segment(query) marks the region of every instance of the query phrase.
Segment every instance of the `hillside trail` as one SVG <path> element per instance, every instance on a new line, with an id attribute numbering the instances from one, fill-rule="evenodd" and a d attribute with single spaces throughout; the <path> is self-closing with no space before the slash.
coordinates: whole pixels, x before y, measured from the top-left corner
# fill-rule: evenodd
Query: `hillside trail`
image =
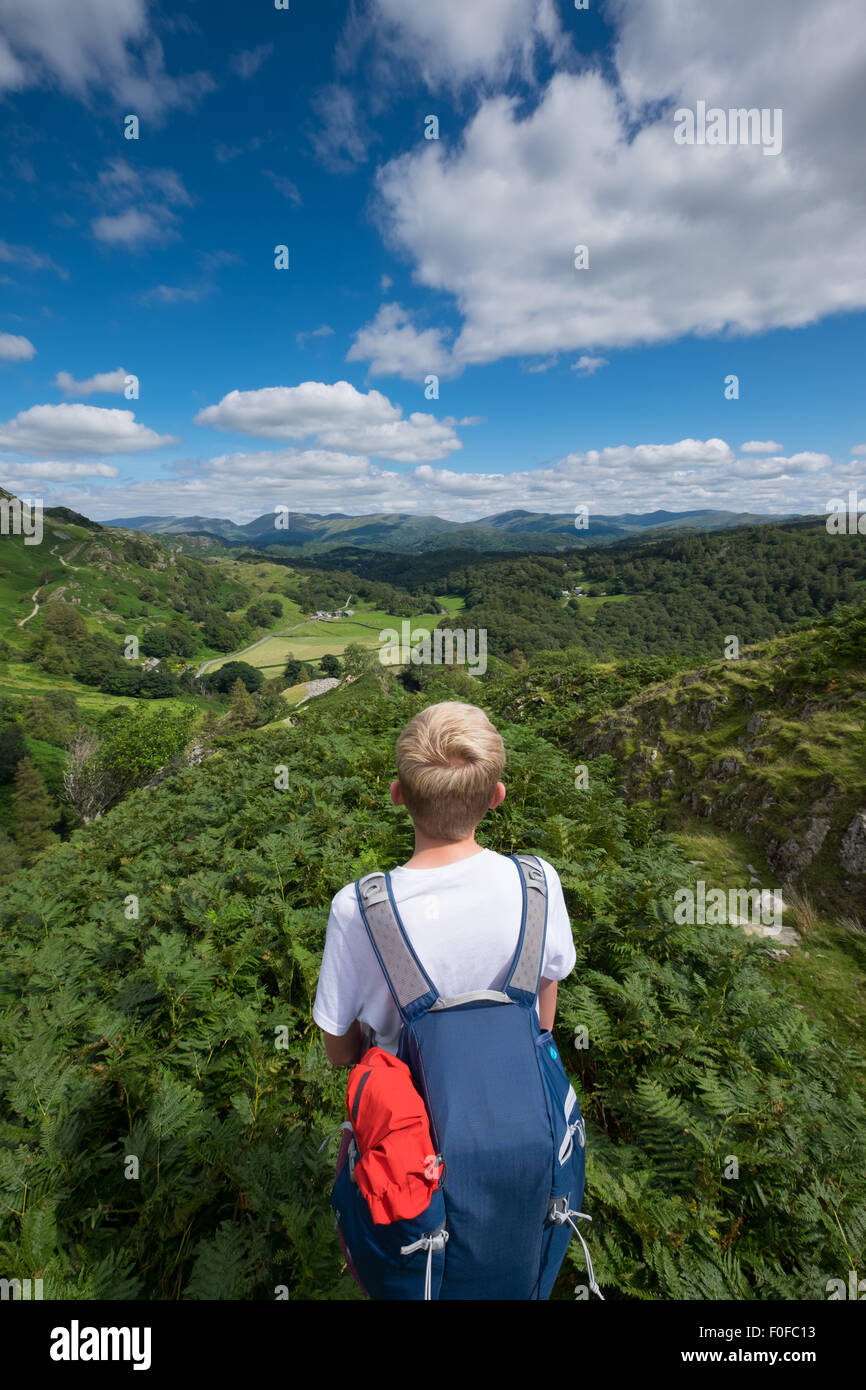
<path id="1" fill-rule="evenodd" d="M 57 545 L 51 549 L 50 553 L 56 556 L 62 565 L 67 568 L 79 571 L 82 567 L 69 564 L 68 560 L 62 555 L 58 553 Z M 77 544 L 69 553 L 70 557 L 76 555 L 81 548 L 81 544 Z"/>
<path id="2" fill-rule="evenodd" d="M 39 585 L 31 597 L 31 599 L 35 606 L 31 612 L 25 617 L 18 621 L 17 625 L 21 628 L 28 622 L 38 613 L 40 606 L 37 596 L 43 586 Z"/>
<path id="3" fill-rule="evenodd" d="M 44 584 L 40 584 L 31 596 L 31 600 L 34 604 L 33 610 L 25 617 L 18 621 L 17 625 L 21 628 L 39 612 L 40 604 L 37 597 Z M 78 571 L 81 567 L 68 564 L 64 557 L 57 552 L 57 546 L 53 546 L 49 553 L 56 556 L 60 562 L 65 567 Z M 78 545 L 70 552 L 70 556 L 76 554 L 82 545 Z"/>

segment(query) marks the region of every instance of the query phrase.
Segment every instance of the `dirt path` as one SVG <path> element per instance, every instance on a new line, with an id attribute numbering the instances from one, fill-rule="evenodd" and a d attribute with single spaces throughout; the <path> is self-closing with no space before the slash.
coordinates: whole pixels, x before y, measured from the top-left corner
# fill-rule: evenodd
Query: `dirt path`
<path id="1" fill-rule="evenodd" d="M 83 567 L 71 565 L 63 555 L 59 554 L 56 546 L 49 552 L 56 556 L 63 566 L 77 571 Z M 81 542 L 69 552 L 70 557 L 76 555 L 81 548 Z"/>
<path id="2" fill-rule="evenodd" d="M 18 621 L 17 625 L 21 628 L 35 616 L 39 612 L 40 605 L 37 599 L 38 594 L 43 586 L 40 585 L 31 597 L 35 606 L 31 612 L 25 617 Z"/>
<path id="3" fill-rule="evenodd" d="M 21 628 L 37 614 L 41 606 L 37 597 L 41 589 L 45 585 L 39 585 L 32 595 L 32 600 L 34 604 L 33 610 L 24 618 L 18 621 L 17 625 Z M 82 567 L 68 565 L 63 556 L 57 553 L 57 545 L 50 550 L 50 554 L 55 555 L 65 567 L 77 570 Z M 73 555 L 82 547 L 78 545 L 69 553 Z M 57 593 L 62 593 L 63 589 L 61 588 Z"/>

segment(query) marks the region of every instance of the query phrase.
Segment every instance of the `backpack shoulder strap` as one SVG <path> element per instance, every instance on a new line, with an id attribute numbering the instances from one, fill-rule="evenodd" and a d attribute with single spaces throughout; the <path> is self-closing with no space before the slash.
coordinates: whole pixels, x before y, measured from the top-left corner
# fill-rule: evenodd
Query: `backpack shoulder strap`
<path id="1" fill-rule="evenodd" d="M 514 854 L 510 856 L 515 863 L 521 880 L 523 903 L 520 933 L 514 959 L 503 990 L 513 1001 L 526 1007 L 533 1005 L 537 995 L 546 939 L 548 895 L 546 878 L 542 866 L 535 856 Z"/>
<path id="2" fill-rule="evenodd" d="M 412 1021 L 427 1012 L 438 999 L 438 992 L 411 946 L 395 903 L 389 874 L 378 872 L 361 877 L 355 884 L 357 900 L 365 927 L 403 1022 Z"/>

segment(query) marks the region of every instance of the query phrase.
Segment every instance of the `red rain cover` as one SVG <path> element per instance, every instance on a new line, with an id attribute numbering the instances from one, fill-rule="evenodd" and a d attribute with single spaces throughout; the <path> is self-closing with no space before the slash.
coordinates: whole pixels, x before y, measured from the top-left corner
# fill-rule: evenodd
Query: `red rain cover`
<path id="1" fill-rule="evenodd" d="M 416 1089 L 408 1066 L 392 1054 L 374 1046 L 350 1072 L 347 1085 L 347 1106 L 360 1156 L 354 1168 L 354 1178 L 369 1207 L 374 1223 L 383 1224 L 420 1215 L 430 1203 L 432 1192 L 438 1188 L 440 1168 L 432 1141 L 428 1116 L 423 1099 Z"/>

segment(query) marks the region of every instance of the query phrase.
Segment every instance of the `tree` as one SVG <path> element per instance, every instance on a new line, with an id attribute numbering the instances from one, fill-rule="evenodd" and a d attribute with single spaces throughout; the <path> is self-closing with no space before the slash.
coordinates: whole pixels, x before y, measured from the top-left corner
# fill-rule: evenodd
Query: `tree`
<path id="1" fill-rule="evenodd" d="M 19 762 L 15 776 L 15 789 L 12 799 L 15 823 L 17 848 L 26 862 L 30 863 L 45 849 L 60 838 L 49 828 L 60 819 L 60 811 L 50 798 L 41 774 L 30 758 L 26 756 Z"/>
<path id="2" fill-rule="evenodd" d="M 172 652 L 172 646 L 165 627 L 152 627 L 147 629 L 141 639 L 140 649 L 143 654 L 160 658 L 168 657 Z"/>
<path id="3" fill-rule="evenodd" d="M 41 696 L 34 696 L 25 702 L 21 717 L 23 726 L 30 737 L 61 747 L 65 744 L 67 733 L 67 721 L 63 716 L 63 712 L 55 707 L 54 701 Z"/>
<path id="4" fill-rule="evenodd" d="M 303 666 L 301 662 L 295 658 L 289 656 L 284 671 L 284 677 L 290 686 L 300 683 L 303 673 Z"/>
<path id="5" fill-rule="evenodd" d="M 343 665 L 346 673 L 356 679 L 369 672 L 377 670 L 381 665 L 376 651 L 367 648 L 358 643 L 352 643 L 347 646 L 343 654 Z"/>
<path id="6" fill-rule="evenodd" d="M 19 761 L 28 754 L 23 728 L 18 722 L 9 722 L 0 728 L 0 786 L 13 781 Z"/>
<path id="7" fill-rule="evenodd" d="M 257 708 L 254 698 L 239 677 L 232 686 L 230 704 L 226 717 L 226 723 L 232 730 L 239 731 L 252 728 L 256 721 Z"/>
<path id="8" fill-rule="evenodd" d="M 100 760 L 101 740 L 94 730 L 80 725 L 74 732 L 67 746 L 69 756 L 63 779 L 66 794 L 78 813 L 83 823 L 87 824 L 99 817 L 112 800 L 114 793 L 114 783 L 107 767 Z"/>
<path id="9" fill-rule="evenodd" d="M 141 683 L 141 695 L 146 698 L 157 699 L 169 698 L 177 695 L 179 690 L 177 678 L 171 671 L 160 667 L 143 673 Z"/>
<path id="10" fill-rule="evenodd" d="M 246 620 L 253 627 L 265 627 L 269 626 L 270 613 L 263 603 L 258 602 L 250 605 L 246 612 Z"/>
<path id="11" fill-rule="evenodd" d="M 240 678 L 248 691 L 254 692 L 262 685 L 264 678 L 261 671 L 242 661 L 231 661 L 226 663 L 216 671 L 207 675 L 205 682 L 207 688 L 224 693 L 230 691 L 236 680 Z"/>
<path id="12" fill-rule="evenodd" d="M 0 881 L 5 882 L 22 864 L 22 860 L 15 843 L 5 830 L 0 829 Z"/>
<path id="13" fill-rule="evenodd" d="M 323 675 L 327 677 L 339 677 L 341 670 L 340 662 L 338 657 L 329 653 L 324 655 L 321 659 L 320 665 Z"/>

